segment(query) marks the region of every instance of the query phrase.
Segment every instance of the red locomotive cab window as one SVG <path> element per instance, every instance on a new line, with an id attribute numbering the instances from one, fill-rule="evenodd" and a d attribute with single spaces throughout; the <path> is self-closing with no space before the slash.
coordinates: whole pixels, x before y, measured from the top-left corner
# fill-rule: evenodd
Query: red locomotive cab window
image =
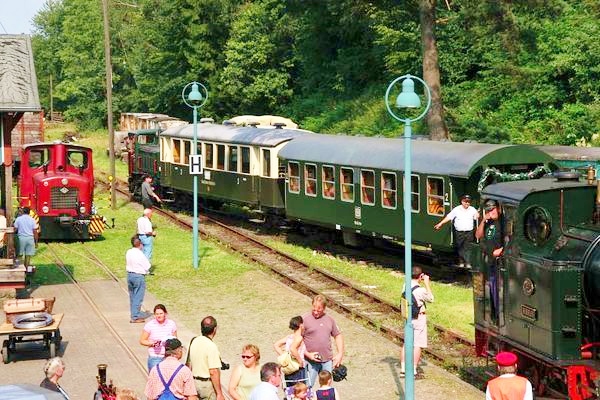
<path id="1" fill-rule="evenodd" d="M 81 151 L 69 151 L 67 154 L 67 164 L 72 167 L 83 169 L 87 168 L 88 164 L 88 158 L 86 153 Z"/>
<path id="2" fill-rule="evenodd" d="M 49 149 L 45 148 L 30 150 L 29 155 L 28 164 L 30 168 L 36 168 L 41 166 L 49 162 L 50 158 Z"/>

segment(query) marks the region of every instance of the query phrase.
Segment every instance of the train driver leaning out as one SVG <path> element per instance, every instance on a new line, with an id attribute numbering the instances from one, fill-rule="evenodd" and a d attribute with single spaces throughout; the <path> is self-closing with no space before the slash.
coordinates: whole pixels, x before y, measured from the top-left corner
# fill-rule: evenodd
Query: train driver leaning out
<path id="1" fill-rule="evenodd" d="M 511 352 L 501 352 L 496 355 L 496 360 L 498 367 L 499 376 L 489 381 L 486 390 L 486 400 L 503 400 L 507 399 L 514 400 L 532 400 L 533 396 L 532 385 L 526 378 L 516 375 L 518 358 L 517 355 Z"/>

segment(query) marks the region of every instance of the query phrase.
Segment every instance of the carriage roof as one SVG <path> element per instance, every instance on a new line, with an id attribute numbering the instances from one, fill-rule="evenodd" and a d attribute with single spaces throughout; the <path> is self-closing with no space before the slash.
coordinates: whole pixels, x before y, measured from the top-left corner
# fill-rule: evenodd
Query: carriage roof
<path id="1" fill-rule="evenodd" d="M 307 131 L 288 129 L 268 129 L 249 127 L 240 127 L 214 124 L 210 123 L 197 124 L 197 139 L 201 141 L 264 146 L 269 147 L 273 147 L 297 137 L 309 134 Z M 168 129 L 160 133 L 160 136 L 175 137 L 193 139 L 193 123 L 188 125 L 176 126 Z"/>
<path id="2" fill-rule="evenodd" d="M 549 145 L 536 145 L 535 147 L 547 153 L 556 159 L 561 160 L 596 161 L 600 160 L 600 147 L 587 147 L 571 146 Z"/>
<path id="3" fill-rule="evenodd" d="M 478 167 L 527 164 L 552 163 L 554 159 L 545 153 L 528 145 L 507 145 L 455 142 L 446 142 L 426 140 L 413 140 L 411 154 L 413 172 L 463 177 L 469 177 Z M 404 138 L 384 138 L 332 135 L 306 135 L 293 139 L 280 153 L 280 157 L 291 160 L 362 167 L 386 170 L 404 170 Z"/>
<path id="4" fill-rule="evenodd" d="M 565 188 L 590 186 L 585 182 L 574 180 L 559 180 L 552 176 L 539 179 L 504 182 L 489 185 L 484 188 L 481 195 L 485 197 L 490 196 L 499 199 L 503 199 L 512 200 L 520 202 L 530 194 L 536 192 L 540 192 Z"/>

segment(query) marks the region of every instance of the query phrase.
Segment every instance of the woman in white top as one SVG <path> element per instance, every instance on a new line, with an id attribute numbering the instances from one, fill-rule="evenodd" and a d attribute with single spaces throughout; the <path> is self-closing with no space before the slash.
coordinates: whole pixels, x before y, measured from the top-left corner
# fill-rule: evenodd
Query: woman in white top
<path id="1" fill-rule="evenodd" d="M 154 308 L 154 319 L 146 323 L 140 338 L 140 344 L 148 347 L 148 359 L 147 363 L 149 371 L 157 364 L 164 359 L 165 349 L 164 343 L 166 339 L 177 337 L 177 328 L 175 322 L 172 320 L 167 318 L 167 312 L 166 307 L 162 304 L 157 304 Z"/>
<path id="2" fill-rule="evenodd" d="M 289 351 L 292 357 L 299 363 L 300 369 L 296 372 L 289 375 L 285 375 L 285 383 L 287 388 L 298 382 L 306 382 L 306 372 L 304 358 L 304 354 L 306 350 L 302 334 L 304 329 L 302 316 L 294 316 L 289 323 L 289 328 L 294 332 L 274 343 L 274 348 L 278 355 L 280 355 L 285 351 Z"/>

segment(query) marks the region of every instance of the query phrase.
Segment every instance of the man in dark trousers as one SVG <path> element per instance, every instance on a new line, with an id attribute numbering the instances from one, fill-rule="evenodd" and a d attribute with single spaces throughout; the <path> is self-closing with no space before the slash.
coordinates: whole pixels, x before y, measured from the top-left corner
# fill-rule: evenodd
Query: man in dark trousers
<path id="1" fill-rule="evenodd" d="M 153 179 L 150 175 L 145 175 L 141 187 L 141 191 L 142 203 L 145 208 L 149 208 L 151 209 L 154 204 L 153 199 L 160 203 L 162 201 L 156 193 L 155 193 L 151 184 Z"/>

